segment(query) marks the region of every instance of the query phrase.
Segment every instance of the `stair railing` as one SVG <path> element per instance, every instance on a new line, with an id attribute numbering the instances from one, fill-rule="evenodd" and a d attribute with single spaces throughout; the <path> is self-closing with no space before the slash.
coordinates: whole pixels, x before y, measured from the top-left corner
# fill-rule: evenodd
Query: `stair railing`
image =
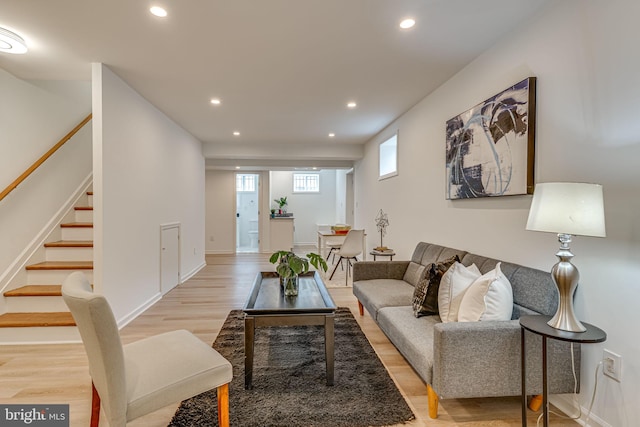
<path id="1" fill-rule="evenodd" d="M 57 143 L 26 170 L 15 180 L 0 193 L 0 202 L 12 191 L 19 185 L 41 165 L 50 157 L 70 139 L 87 123 L 92 119 L 92 114 L 90 114 L 72 130 Z"/>

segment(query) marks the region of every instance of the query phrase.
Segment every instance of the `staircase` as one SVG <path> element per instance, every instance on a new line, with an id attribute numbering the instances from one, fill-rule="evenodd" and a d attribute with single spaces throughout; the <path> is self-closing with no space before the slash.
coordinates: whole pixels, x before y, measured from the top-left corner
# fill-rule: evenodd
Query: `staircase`
<path id="1" fill-rule="evenodd" d="M 75 323 L 61 296 L 61 282 L 73 271 L 83 271 L 91 282 L 93 277 L 93 221 L 92 192 L 87 192 L 86 206 L 78 206 L 74 208 L 75 221 L 60 224 L 61 240 L 44 244 L 44 261 L 25 266 L 27 284 L 4 292 L 7 313 L 0 315 L 0 343 L 60 342 L 79 341 L 80 339 Z"/>

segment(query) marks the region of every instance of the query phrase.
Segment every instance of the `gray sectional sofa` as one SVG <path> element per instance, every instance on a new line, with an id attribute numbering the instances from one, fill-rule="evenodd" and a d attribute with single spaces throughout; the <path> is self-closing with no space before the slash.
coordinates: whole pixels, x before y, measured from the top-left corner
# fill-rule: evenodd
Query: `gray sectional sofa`
<path id="1" fill-rule="evenodd" d="M 483 274 L 493 269 L 499 261 L 457 249 L 422 242 L 417 245 L 410 261 L 356 262 L 353 269 L 353 293 L 358 299 L 361 316 L 367 310 L 378 325 L 427 385 L 429 404 L 429 415 L 434 419 L 437 415 L 438 399 L 507 396 L 521 395 L 521 332 L 518 319 L 521 315 L 538 314 L 553 315 L 557 306 L 557 291 L 549 273 L 503 261 L 500 268 L 512 285 L 514 303 L 512 320 L 442 323 L 438 315 L 415 318 L 412 305 L 414 287 L 424 276 L 427 267 L 456 255 L 466 267 L 474 263 Z M 571 393 L 576 387 L 572 370 L 570 343 L 548 340 L 549 393 Z M 542 394 L 541 355 L 540 337 L 527 332 L 527 395 Z M 580 346 L 574 345 L 573 353 L 577 378 L 580 378 Z"/>

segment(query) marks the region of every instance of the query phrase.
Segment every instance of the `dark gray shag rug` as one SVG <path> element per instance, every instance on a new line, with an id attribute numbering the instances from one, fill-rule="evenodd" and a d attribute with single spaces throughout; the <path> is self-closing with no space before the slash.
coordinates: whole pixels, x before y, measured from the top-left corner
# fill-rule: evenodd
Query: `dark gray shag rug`
<path id="1" fill-rule="evenodd" d="M 244 390 L 244 331 L 243 312 L 238 310 L 231 311 L 212 346 L 233 364 L 233 379 L 230 385 L 230 426 L 235 427 L 363 427 L 401 424 L 415 417 L 350 312 L 347 308 L 337 308 L 335 320 L 335 386 L 326 386 L 324 343 L 324 331 L 322 326 L 307 326 L 256 328 L 254 365 L 252 390 Z M 169 426 L 174 427 L 199 426 L 218 426 L 216 392 L 213 390 L 182 402 Z"/>

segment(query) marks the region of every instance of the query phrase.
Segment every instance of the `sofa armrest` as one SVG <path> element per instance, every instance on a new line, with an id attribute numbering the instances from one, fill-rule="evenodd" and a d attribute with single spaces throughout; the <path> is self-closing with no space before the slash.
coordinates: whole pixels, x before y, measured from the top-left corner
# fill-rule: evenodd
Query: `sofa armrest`
<path id="1" fill-rule="evenodd" d="M 518 394 L 520 385 L 520 326 L 517 320 L 510 321 L 464 322 L 441 323 L 434 326 L 434 344 L 433 389 L 443 398 L 454 398 L 489 396 L 502 396 Z"/>
<path id="2" fill-rule="evenodd" d="M 402 280 L 409 264 L 409 261 L 360 261 L 353 264 L 353 281 L 355 282 L 363 280 L 382 279 L 393 279 Z"/>
<path id="3" fill-rule="evenodd" d="M 434 358 L 432 387 L 442 398 L 455 398 L 521 395 L 521 329 L 518 320 L 503 321 L 441 323 L 434 326 Z M 572 392 L 574 387 L 573 375 L 571 371 L 571 359 L 572 355 L 569 343 L 548 339 L 549 377 L 549 388 L 551 393 L 563 393 Z M 526 336 L 527 370 L 527 394 L 538 394 L 542 393 L 541 338 L 527 332 Z M 575 364 L 578 373 L 580 365 L 580 347 L 574 349 Z"/>

